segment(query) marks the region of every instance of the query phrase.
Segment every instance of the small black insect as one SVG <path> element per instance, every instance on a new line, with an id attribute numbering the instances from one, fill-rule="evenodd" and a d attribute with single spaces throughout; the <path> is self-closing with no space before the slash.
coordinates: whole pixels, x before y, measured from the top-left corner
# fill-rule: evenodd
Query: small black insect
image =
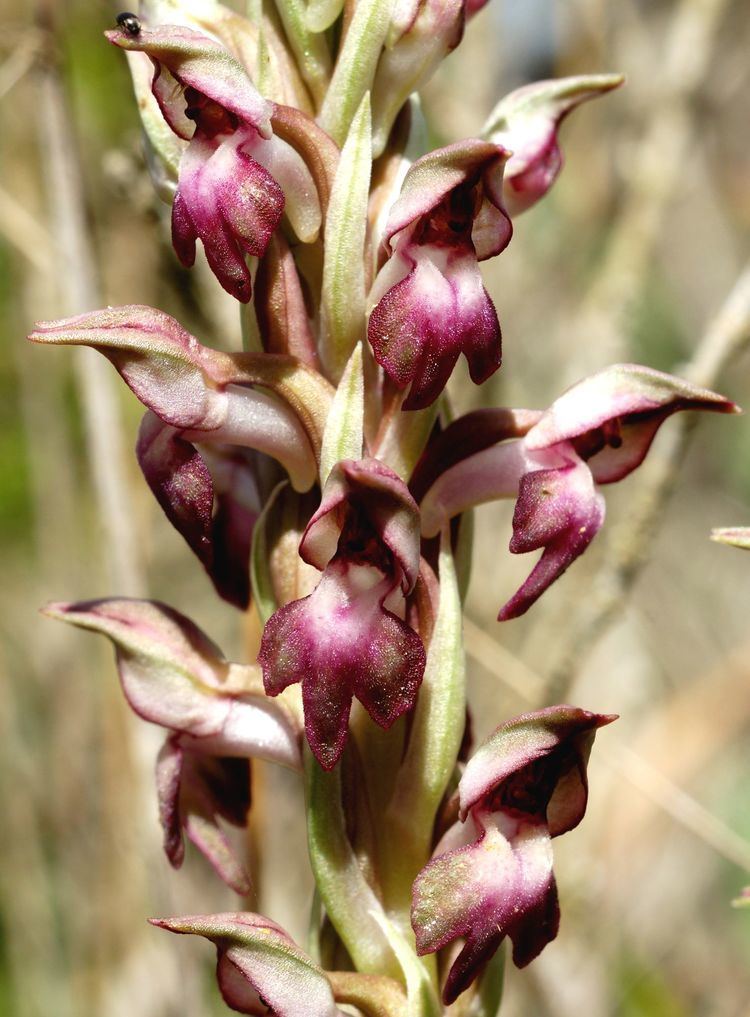
<path id="1" fill-rule="evenodd" d="M 123 12 L 118 15 L 116 19 L 118 25 L 128 36 L 138 36 L 141 31 L 141 24 L 139 18 L 134 14 L 130 12 Z"/>

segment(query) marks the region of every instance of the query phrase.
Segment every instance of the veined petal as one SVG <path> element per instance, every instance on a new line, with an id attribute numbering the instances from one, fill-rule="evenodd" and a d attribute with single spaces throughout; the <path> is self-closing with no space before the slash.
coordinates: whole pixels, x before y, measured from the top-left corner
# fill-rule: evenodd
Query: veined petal
<path id="1" fill-rule="evenodd" d="M 368 565 L 329 564 L 313 594 L 282 608 L 273 615 L 264 628 L 259 657 L 267 693 L 274 697 L 292 683 L 301 682 L 307 736 L 311 748 L 323 769 L 333 769 L 343 750 L 352 698 L 356 694 L 377 724 L 386 728 L 413 705 L 424 672 L 426 652 L 418 635 L 406 624 L 383 607 L 383 601 L 392 588 L 392 581 Z"/>
<path id="2" fill-rule="evenodd" d="M 564 466 L 527 473 L 521 478 L 513 521 L 513 534 L 510 544 L 511 553 L 524 553 L 543 547 L 544 553 L 521 588 L 500 611 L 499 620 L 508 620 L 522 615 L 586 548 L 598 531 L 604 521 L 605 505 L 603 497 L 596 491 L 590 469 L 573 454 L 574 458 Z"/>
<path id="3" fill-rule="evenodd" d="M 419 569 L 419 510 L 406 485 L 395 473 L 378 460 L 367 458 L 359 460 L 345 460 L 336 464 L 330 474 L 321 497 L 321 504 L 308 523 L 300 545 L 300 554 L 305 561 L 323 570 L 335 555 L 343 529 L 347 504 L 351 502 L 353 510 L 365 516 L 382 542 L 393 555 L 400 568 L 402 592 L 406 595 L 413 589 Z"/>
<path id="4" fill-rule="evenodd" d="M 165 313 L 143 305 L 125 305 L 79 315 L 71 318 L 38 323 L 28 338 L 33 342 L 55 345 L 87 345 L 97 350 L 109 359 L 137 397 L 167 423 L 177 428 L 202 427 L 209 429 L 217 424 L 223 415 L 222 395 L 206 385 L 204 376 L 210 369 L 215 352 L 204 347 L 173 318 Z"/>
<path id="5" fill-rule="evenodd" d="M 105 35 L 111 43 L 125 50 L 146 52 L 155 63 L 155 86 L 165 67 L 183 88 L 160 90 L 157 95 L 166 119 L 187 139 L 193 135 L 184 116 L 185 102 L 182 90 L 189 86 L 218 104 L 255 129 L 262 138 L 270 138 L 272 104 L 262 97 L 250 80 L 243 66 L 215 39 L 186 27 L 174 25 L 162 25 L 152 29 L 144 26 L 138 35 L 130 35 L 120 30 L 107 31 Z"/>
<path id="6" fill-rule="evenodd" d="M 232 1008 L 242 1013 L 256 1014 L 270 1011 L 284 1017 L 342 1017 L 336 1007 L 330 985 L 324 974 L 294 943 L 282 928 L 262 916 L 250 913 L 227 913 L 212 915 L 150 920 L 152 924 L 176 933 L 200 935 L 212 941 L 218 949 L 217 977 L 224 1000 Z M 266 1007 L 262 1010 L 258 1009 L 260 1002 Z"/>
<path id="7" fill-rule="evenodd" d="M 619 364 L 607 368 L 575 384 L 558 398 L 528 433 L 524 441 L 530 451 L 543 449 L 565 441 L 573 442 L 581 455 L 587 459 L 597 482 L 605 483 L 620 479 L 638 466 L 645 456 L 659 426 L 671 414 L 687 408 L 724 413 L 739 412 L 734 403 L 718 394 L 662 372 L 634 364 Z"/>
<path id="8" fill-rule="evenodd" d="M 317 477 L 316 455 L 330 398 L 330 387 L 322 377 L 292 357 L 263 354 L 227 354 L 201 345 L 170 316 L 147 307 L 131 305 L 81 315 L 74 318 L 38 324 L 28 338 L 35 342 L 62 345 L 89 345 L 108 357 L 136 396 L 166 423 L 181 431 L 184 441 L 230 444 L 253 448 L 277 458 L 287 470 L 296 489 L 309 490 Z M 270 388 L 276 395 L 269 396 L 251 386 Z"/>
<path id="9" fill-rule="evenodd" d="M 270 703 L 262 694 L 257 667 L 228 663 L 216 645 L 184 615 L 158 602 L 121 599 L 111 599 L 70 604 L 49 604 L 45 609 L 46 615 L 107 636 L 114 644 L 122 688 L 131 708 L 144 719 L 184 735 L 182 746 L 216 755 L 258 756 L 295 768 L 300 768 L 298 736 L 288 712 L 279 704 Z"/>
<path id="10" fill-rule="evenodd" d="M 585 807 L 585 769 L 593 737 L 597 729 L 613 721 L 616 716 L 597 714 L 569 705 L 559 705 L 521 715 L 499 726 L 482 744 L 470 758 L 459 783 L 460 818 L 465 821 L 469 813 L 511 777 L 535 765 L 538 779 L 542 760 L 551 774 L 551 780 L 543 781 L 548 799 L 530 805 L 532 812 L 546 814 L 551 835 L 556 836 L 571 829 L 581 821 Z M 571 773 L 584 791 L 583 803 L 569 778 Z M 530 789 L 527 784 L 524 790 L 527 794 L 527 806 Z M 514 802 L 511 795 L 507 803 L 509 808 Z"/>
<path id="11" fill-rule="evenodd" d="M 434 859 L 422 871 L 414 883 L 412 917 L 419 955 L 434 952 L 460 936 L 467 938 L 464 947 L 451 969 L 443 991 L 443 1000 L 448 1006 L 469 986 L 505 936 L 509 935 L 514 943 L 514 959 L 519 966 L 527 964 L 556 936 L 559 920 L 556 889 L 552 869 L 552 854 L 549 834 L 544 823 L 520 823 L 512 839 L 506 838 L 490 815 L 482 815 L 478 822 L 479 838 L 474 844 L 451 851 Z"/>
<path id="12" fill-rule="evenodd" d="M 503 98 L 490 115 L 482 135 L 506 147 L 513 153 L 507 164 L 504 179 L 504 199 L 510 214 L 514 216 L 532 206 L 550 189 L 562 166 L 562 156 L 557 139 L 557 131 L 564 117 L 581 103 L 618 87 L 624 80 L 621 75 L 589 75 L 536 82 L 522 87 Z"/>

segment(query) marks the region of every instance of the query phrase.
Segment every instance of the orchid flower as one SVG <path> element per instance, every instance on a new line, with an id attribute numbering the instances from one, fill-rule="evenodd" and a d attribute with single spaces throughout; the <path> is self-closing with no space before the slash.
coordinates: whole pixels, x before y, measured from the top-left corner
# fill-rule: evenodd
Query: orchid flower
<path id="1" fill-rule="evenodd" d="M 513 942 L 513 959 L 518 968 L 527 965 L 557 935 L 559 920 L 557 892 L 552 867 L 551 839 L 575 828 L 583 818 L 587 802 L 587 761 L 596 730 L 617 718 L 559 705 L 520 716 L 497 728 L 469 760 L 459 784 L 459 822 L 449 829 L 435 849 L 433 857 L 414 882 L 412 920 L 419 954 L 431 953 L 462 936 L 466 943 L 450 969 L 443 991 L 443 1002 L 451 1004 L 471 983 L 507 935 Z"/>
<path id="2" fill-rule="evenodd" d="M 323 971 L 306 956 L 279 925 L 260 915 L 247 912 L 192 916 L 151 920 L 153 925 L 180 934 L 204 936 L 216 945 L 218 955 L 217 978 L 223 998 L 231 1010 L 250 1015 L 278 1015 L 282 1017 L 343 1017 L 335 1002 L 331 985 Z"/>
<path id="3" fill-rule="evenodd" d="M 500 621 L 521 616 L 588 546 L 604 521 L 605 501 L 595 485 L 615 482 L 625 477 L 642 462 L 660 425 L 673 413 L 690 408 L 731 414 L 738 408 L 724 397 L 661 372 L 628 363 L 608 368 L 573 385 L 546 411 L 535 417 L 529 410 L 508 415 L 501 441 L 475 452 L 465 442 L 462 459 L 443 470 L 421 502 L 422 532 L 427 537 L 437 534 L 446 521 L 474 505 L 501 498 L 516 498 L 510 552 L 523 553 L 543 548 L 543 555 L 522 587 L 500 611 Z M 442 436 L 441 448 L 452 444 L 451 427 Z M 451 426 L 466 428 L 465 421 Z"/>
<path id="4" fill-rule="evenodd" d="M 537 82 L 521 87 L 503 98 L 492 112 L 481 135 L 506 148 L 512 153 L 506 165 L 503 186 L 503 199 L 508 213 L 514 217 L 532 206 L 548 192 L 562 168 L 562 155 L 558 141 L 558 132 L 563 119 L 580 104 L 620 86 L 625 79 L 620 75 L 585 75 Z"/>
<path id="5" fill-rule="evenodd" d="M 501 335 L 496 311 L 483 285 L 478 262 L 501 253 L 510 241 L 512 229 L 502 199 L 503 168 L 509 153 L 502 146 L 471 139 L 442 148 L 418 160 L 406 174 L 400 196 L 389 212 L 384 241 L 390 255 L 371 289 L 368 337 L 376 359 L 393 383 L 400 389 L 410 386 L 402 408 L 419 409 L 435 401 L 444 388 L 461 353 L 465 354 L 473 382 L 480 385 L 499 368 L 501 359 Z"/>
<path id="6" fill-rule="evenodd" d="M 325 485 L 319 507 L 310 520 L 300 543 L 300 556 L 323 573 L 312 595 L 279 608 L 264 627 L 259 656 L 266 692 L 273 697 L 295 682 L 301 682 L 308 743 L 323 768 L 333 769 L 341 755 L 346 740 L 352 697 L 356 696 L 377 724 L 386 729 L 413 705 L 425 669 L 425 651 L 419 635 L 396 613 L 416 583 L 419 567 L 419 524 L 417 507 L 402 480 L 377 460 L 342 461 L 334 467 Z"/>
<path id="7" fill-rule="evenodd" d="M 241 64 L 214 39 L 181 25 L 160 25 L 152 29 L 144 27 L 135 35 L 119 29 L 105 33 L 110 42 L 126 50 L 147 53 L 154 66 L 152 89 L 163 116 L 173 133 L 186 143 L 179 166 L 179 177 L 172 209 L 172 239 L 179 260 L 188 267 L 194 264 L 197 238 L 202 241 L 208 262 L 221 285 L 241 302 L 250 301 L 251 277 L 245 255 L 262 256 L 285 211 L 295 232 L 304 243 L 316 239 L 322 218 L 316 184 L 303 158 L 289 143 L 274 135 L 271 123 L 273 107 L 254 87 Z"/>
<path id="8" fill-rule="evenodd" d="M 287 470 L 296 489 L 307 490 L 317 476 L 316 456 L 330 392 L 327 382 L 313 370 L 284 355 L 228 354 L 203 346 L 168 315 L 147 307 L 132 305 L 39 324 L 29 338 L 38 343 L 92 346 L 108 358 L 149 412 L 144 416 L 137 444 L 138 461 L 160 505 L 207 570 L 219 593 L 237 606 L 246 606 L 249 595 L 247 566 L 252 525 L 259 509 L 254 466 L 241 450 L 251 448 L 276 458 Z M 278 393 L 270 396 L 256 389 L 259 384 Z"/>
<path id="9" fill-rule="evenodd" d="M 107 636 L 114 645 L 121 684 L 128 704 L 140 718 L 163 727 L 169 732 L 157 764 L 157 789 L 166 855 L 173 866 L 180 867 L 184 856 L 182 830 L 204 855 L 223 879 L 239 893 L 247 893 L 250 883 L 221 829 L 219 819 L 243 826 L 249 802 L 247 759 L 258 756 L 296 770 L 301 767 L 298 721 L 282 703 L 271 703 L 263 693 L 259 671 L 255 666 L 228 663 L 214 643 L 191 620 L 158 602 L 123 599 L 110 599 L 72 604 L 57 603 L 46 606 L 46 615 Z"/>

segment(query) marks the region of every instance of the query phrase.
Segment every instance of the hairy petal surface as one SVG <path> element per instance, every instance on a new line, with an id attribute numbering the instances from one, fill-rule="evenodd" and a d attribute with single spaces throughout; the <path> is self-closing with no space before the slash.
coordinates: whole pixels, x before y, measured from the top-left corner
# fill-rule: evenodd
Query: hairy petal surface
<path id="1" fill-rule="evenodd" d="M 382 606 L 394 584 L 374 567 L 336 562 L 327 567 L 315 591 L 308 597 L 289 604 L 275 613 L 265 626 L 259 656 L 267 694 L 275 696 L 292 683 L 301 682 L 306 734 L 312 751 L 324 769 L 332 769 L 340 757 L 345 741 L 352 698 L 356 695 L 379 726 L 389 728 L 399 716 L 412 707 L 424 672 L 425 652 L 421 639 L 407 624 Z"/>
<path id="2" fill-rule="evenodd" d="M 434 952 L 460 936 L 465 937 L 465 944 L 449 973 L 443 992 L 443 1000 L 448 1006 L 468 987 L 505 937 L 509 935 L 514 944 L 514 960 L 518 966 L 528 965 L 557 934 L 559 922 L 557 894 L 552 868 L 552 853 L 549 833 L 544 822 L 522 822 L 514 824 L 512 836 L 507 837 L 501 828 L 508 825 L 486 813 L 477 815 L 478 840 L 472 844 L 439 856 L 424 868 L 414 883 L 412 917 L 419 955 Z"/>

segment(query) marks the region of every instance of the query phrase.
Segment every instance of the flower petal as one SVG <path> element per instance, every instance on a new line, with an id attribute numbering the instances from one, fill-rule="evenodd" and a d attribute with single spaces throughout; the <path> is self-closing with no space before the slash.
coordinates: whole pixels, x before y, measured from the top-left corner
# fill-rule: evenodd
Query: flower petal
<path id="1" fill-rule="evenodd" d="M 347 504 L 351 503 L 352 509 L 367 518 L 378 537 L 394 557 L 401 571 L 401 586 L 405 595 L 412 591 L 419 571 L 420 550 L 419 541 L 419 509 L 403 481 L 388 467 L 376 459 L 365 458 L 358 460 L 343 460 L 336 464 L 331 471 L 322 494 L 320 506 L 309 521 L 300 545 L 300 554 L 305 561 L 321 570 L 325 568 L 336 552 L 344 523 Z"/>
<path id="2" fill-rule="evenodd" d="M 70 604 L 51 604 L 44 610 L 47 615 L 107 636 L 114 643 L 120 681 L 129 704 L 139 717 L 183 734 L 182 746 L 214 755 L 258 756 L 298 769 L 301 764 L 296 730 L 288 712 L 279 704 L 270 702 L 260 693 L 257 667 L 228 663 L 212 641 L 185 616 L 159 602 L 122 599 L 111 599 Z"/>
<path id="3" fill-rule="evenodd" d="M 555 401 L 526 436 L 525 443 L 530 451 L 547 448 L 564 441 L 572 441 L 587 460 L 591 459 L 591 469 L 597 482 L 605 483 L 620 479 L 642 462 L 659 425 L 671 414 L 684 409 L 694 409 L 725 413 L 738 412 L 736 405 L 721 395 L 665 373 L 635 364 L 619 364 L 608 367 L 574 384 Z M 612 437 L 604 433 L 598 443 L 590 447 L 592 433 L 615 423 L 618 429 Z"/>
<path id="4" fill-rule="evenodd" d="M 525 86 L 504 97 L 492 112 L 482 133 L 493 141 L 506 147 L 513 153 L 507 164 L 504 179 L 504 199 L 510 214 L 514 216 L 534 205 L 551 187 L 562 165 L 562 158 L 557 139 L 557 131 L 564 117 L 579 104 L 618 87 L 624 80 L 621 75 L 589 75 L 536 82 Z"/>
<path id="5" fill-rule="evenodd" d="M 329 983 L 324 974 L 297 946 L 279 926 L 262 916 L 250 913 L 225 913 L 221 914 L 150 920 L 152 924 L 179 934 L 201 935 L 216 944 L 219 959 L 217 973 L 220 988 L 227 1005 L 242 1013 L 255 1014 L 269 1011 L 284 1017 L 340 1017 Z M 268 1010 L 257 1010 L 259 1002 L 263 1002 Z"/>
<path id="6" fill-rule="evenodd" d="M 501 362 L 501 336 L 496 311 L 484 287 L 474 254 L 444 258 L 432 245 L 412 245 L 407 249 L 414 265 L 408 275 L 387 291 L 371 313 L 368 325 L 368 336 L 376 359 L 399 389 L 411 385 L 402 408 L 411 410 L 430 406 L 444 389 L 460 354 L 464 353 L 469 363 L 472 380 L 479 385 L 496 371 Z"/>
<path id="7" fill-rule="evenodd" d="M 336 562 L 328 566 L 313 594 L 284 607 L 273 615 L 264 628 L 259 657 L 267 693 L 274 697 L 290 684 L 301 682 L 307 739 L 322 768 L 332 770 L 343 751 L 352 697 L 356 694 L 377 724 L 386 728 L 413 705 L 425 668 L 425 651 L 418 634 L 381 605 L 392 583 L 373 567 Z"/>
<path id="8" fill-rule="evenodd" d="M 433 210 L 453 191 L 474 179 L 483 181 L 482 201 L 491 203 L 502 213 L 498 223 L 498 237 L 492 247 L 502 249 L 510 240 L 512 229 L 509 219 L 503 213 L 501 202 L 503 168 L 510 153 L 501 146 L 475 139 L 469 139 L 435 150 L 419 159 L 410 167 L 404 180 L 400 197 L 392 207 L 385 231 L 385 241 L 390 244 L 397 234 Z M 477 250 L 480 259 L 489 256 L 487 252 Z"/>
<path id="9" fill-rule="evenodd" d="M 460 816 L 464 821 L 469 813 L 507 779 L 544 759 L 548 759 L 558 785 L 572 769 L 584 773 L 590 747 L 590 738 L 598 728 L 612 722 L 615 716 L 592 713 L 576 707 L 560 705 L 521 715 L 501 725 L 486 739 L 469 760 L 459 783 Z M 555 802 L 553 822 L 549 817 L 552 836 L 572 829 L 583 816 L 577 794 L 571 794 L 572 784 L 566 784 L 556 801 L 554 788 L 550 802 Z"/>
<path id="10" fill-rule="evenodd" d="M 273 233 L 280 223 L 285 201 L 284 192 L 271 174 L 253 156 L 252 133 L 240 127 L 230 138 L 223 138 L 219 144 L 197 136 L 191 141 L 181 161 L 178 188 L 173 209 L 172 227 L 175 251 L 187 267 L 194 263 L 195 239 L 201 238 L 209 265 L 225 289 L 242 302 L 248 302 L 251 294 L 250 274 L 244 255 L 263 256 Z"/>
<path id="11" fill-rule="evenodd" d="M 484 408 L 466 414 L 453 421 L 441 432 L 432 436 L 426 449 L 410 478 L 409 486 L 416 500 L 420 502 L 439 477 L 455 465 L 473 455 L 509 439 L 523 437 L 541 416 L 541 411 L 498 408 Z"/>
<path id="12" fill-rule="evenodd" d="M 182 86 L 192 88 L 237 116 L 245 123 L 252 126 L 262 138 L 270 138 L 272 104 L 262 97 L 250 80 L 242 65 L 215 39 L 186 27 L 174 25 L 164 25 L 151 29 L 143 26 L 138 35 L 130 35 L 120 30 L 107 31 L 105 35 L 111 43 L 125 50 L 146 52 L 156 65 L 155 81 L 163 73 L 162 68 L 166 68 Z M 165 117 L 174 126 L 182 124 L 182 136 L 188 138 L 192 136 L 184 120 L 185 101 L 181 89 L 163 89 L 159 96 Z"/>
<path id="13" fill-rule="evenodd" d="M 413 891 L 412 920 L 419 955 L 438 950 L 460 936 L 466 937 L 466 944 L 451 969 L 443 991 L 443 1000 L 448 1006 L 469 986 L 505 936 L 509 935 L 514 943 L 514 959 L 519 966 L 527 964 L 556 936 L 559 918 L 549 833 L 543 823 L 522 823 L 512 840 L 506 838 L 490 817 L 482 817 L 477 842 L 434 858 L 422 871 L 415 881 Z"/>
<path id="14" fill-rule="evenodd" d="M 508 620 L 524 614 L 542 594 L 585 550 L 603 523 L 605 511 L 604 499 L 595 489 L 591 473 L 584 462 L 571 460 L 566 466 L 526 473 L 521 479 L 513 520 L 513 535 L 509 546 L 512 553 L 524 553 L 543 547 L 544 553 L 523 585 L 499 613 L 498 620 Z"/>

